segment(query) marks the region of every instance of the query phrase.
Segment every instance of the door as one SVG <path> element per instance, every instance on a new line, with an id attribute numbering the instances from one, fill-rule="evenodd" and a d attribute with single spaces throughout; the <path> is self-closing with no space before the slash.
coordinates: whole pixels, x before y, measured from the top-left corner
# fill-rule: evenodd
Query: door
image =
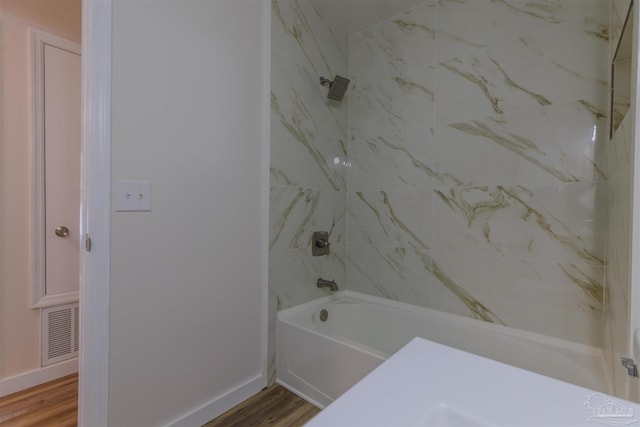
<path id="1" fill-rule="evenodd" d="M 79 279 L 79 243 L 80 179 L 80 140 L 81 132 L 80 55 L 49 45 L 45 45 L 45 81 L 44 86 L 45 100 L 44 111 L 45 177 L 45 244 L 46 266 L 45 295 L 58 295 L 78 291 Z"/>
<path id="2" fill-rule="evenodd" d="M 38 261 L 35 276 L 38 282 L 34 293 L 34 306 L 42 307 L 78 301 L 80 246 L 81 239 L 80 222 L 81 132 L 81 70 L 80 47 L 76 44 L 39 31 L 32 30 L 34 79 L 34 144 L 35 160 L 36 200 L 34 204 L 36 212 L 34 226 Z"/>

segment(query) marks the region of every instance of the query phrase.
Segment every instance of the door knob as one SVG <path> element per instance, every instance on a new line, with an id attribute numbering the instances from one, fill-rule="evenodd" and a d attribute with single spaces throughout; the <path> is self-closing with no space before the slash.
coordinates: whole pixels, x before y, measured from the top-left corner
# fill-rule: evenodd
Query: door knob
<path id="1" fill-rule="evenodd" d="M 64 237 L 62 238 L 69 236 L 69 228 L 65 226 L 59 226 L 55 228 L 55 234 L 60 237 Z"/>

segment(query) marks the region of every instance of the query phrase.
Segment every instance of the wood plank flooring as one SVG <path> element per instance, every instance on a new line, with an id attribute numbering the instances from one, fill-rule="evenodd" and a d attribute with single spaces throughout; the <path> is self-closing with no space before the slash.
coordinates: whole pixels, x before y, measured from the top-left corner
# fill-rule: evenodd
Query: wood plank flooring
<path id="1" fill-rule="evenodd" d="M 24 427 L 41 426 L 64 427 L 77 427 L 77 410 L 78 378 L 76 373 L 68 376 L 19 392 L 0 398 L 0 427 Z"/>
<path id="2" fill-rule="evenodd" d="M 77 373 L 69 376 L 0 398 L 0 427 L 33 427 L 38 426 L 77 427 L 77 404 L 78 382 Z M 245 401 L 208 423 L 203 427 L 262 427 L 275 426 L 298 427 L 303 425 L 321 410 L 279 385 L 273 385 Z"/>
<path id="3" fill-rule="evenodd" d="M 321 410 L 278 384 L 267 388 L 208 423 L 204 427 L 259 427 L 276 426 L 297 427 L 302 426 Z"/>

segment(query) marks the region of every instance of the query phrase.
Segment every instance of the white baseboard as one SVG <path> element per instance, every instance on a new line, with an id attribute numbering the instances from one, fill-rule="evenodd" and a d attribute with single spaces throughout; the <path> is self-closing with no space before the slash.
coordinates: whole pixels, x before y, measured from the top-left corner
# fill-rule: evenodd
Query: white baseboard
<path id="1" fill-rule="evenodd" d="M 78 359 L 75 358 L 52 365 L 0 380 L 0 397 L 2 397 L 35 386 L 78 372 Z"/>
<path id="2" fill-rule="evenodd" d="M 309 403 L 320 409 L 326 408 L 329 404 L 333 402 L 334 400 L 326 404 L 323 404 L 303 393 L 299 390 L 282 381 L 277 378 L 276 383 L 303 399 Z"/>
<path id="3" fill-rule="evenodd" d="M 210 421 L 240 403 L 252 396 L 265 387 L 266 382 L 262 375 L 259 375 L 254 378 L 240 385 L 234 389 L 220 396 L 218 396 L 205 404 L 187 414 L 168 424 L 167 427 L 199 427 Z"/>

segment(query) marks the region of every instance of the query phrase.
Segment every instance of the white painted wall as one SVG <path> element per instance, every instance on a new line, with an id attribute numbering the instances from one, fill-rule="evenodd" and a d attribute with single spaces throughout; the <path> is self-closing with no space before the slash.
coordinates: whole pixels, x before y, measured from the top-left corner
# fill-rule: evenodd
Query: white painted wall
<path id="1" fill-rule="evenodd" d="M 30 262 L 30 216 L 32 168 L 30 154 L 31 147 L 29 127 L 29 72 L 28 27 L 33 27 L 79 43 L 81 37 L 80 0 L 60 0 L 53 2 L 49 0 L 0 0 L 0 19 L 2 23 L 2 41 L 0 80 L 1 92 L 2 131 L 0 135 L 0 186 L 0 281 L 0 395 L 14 391 L 16 387 L 33 385 L 33 381 L 52 379 L 38 371 L 40 367 L 40 311 L 31 309 Z M 33 378 L 21 380 L 20 376 Z"/>
<path id="2" fill-rule="evenodd" d="M 152 426 L 178 421 L 176 425 L 199 425 L 256 391 L 265 384 L 263 369 L 266 359 L 264 325 L 267 316 L 264 310 L 267 203 L 265 194 L 268 177 L 263 156 L 268 154 L 268 135 L 263 130 L 266 93 L 264 74 L 268 72 L 263 41 L 265 4 L 256 0 L 223 0 L 204 2 L 113 2 L 112 89 L 112 182 L 122 179 L 139 179 L 152 181 L 152 211 L 139 213 L 111 212 L 111 281 L 109 363 L 109 426 Z M 180 422 L 180 417 L 202 408 Z"/>

